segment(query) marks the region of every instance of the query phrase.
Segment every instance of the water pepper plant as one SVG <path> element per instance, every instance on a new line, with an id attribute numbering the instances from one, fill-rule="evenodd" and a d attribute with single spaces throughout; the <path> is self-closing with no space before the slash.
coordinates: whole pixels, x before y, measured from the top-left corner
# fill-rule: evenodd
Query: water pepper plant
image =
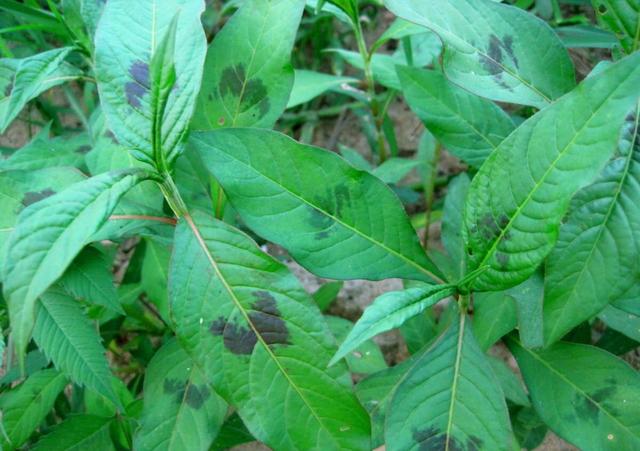
<path id="1" fill-rule="evenodd" d="M 632 352 L 640 346 L 640 9 L 636 0 L 551 1 L 433 0 L 387 0 L 383 2 L 279 0 L 214 1 L 192 0 L 96 0 L 4 1 L 0 7 L 0 131 L 25 123 L 40 130 L 20 148 L 3 148 L 0 163 L 0 216 L 2 361 L 0 407 L 2 449 L 66 450 L 71 449 L 218 450 L 257 440 L 275 450 L 470 450 L 536 449 L 550 431 L 582 450 L 640 450 L 640 376 Z M 348 110 L 356 113 L 372 150 L 367 157 L 343 145 L 339 153 L 309 144 L 310 125 Z M 343 280 L 402 280 L 402 288 L 379 295 L 355 323 L 327 313 Z M 400 97 L 425 127 L 416 152 L 401 154 L 390 110 Z M 389 367 L 373 337 L 399 328 L 409 353 Z M 310 273 L 331 281 L 311 295 L 281 257 L 283 251 Z M 578 76 L 568 48 L 598 48 L 592 71 Z M 456 174 L 443 177 L 437 170 L 444 151 L 461 163 Z M 367 23 L 395 16 L 372 40 Z M 441 222 L 441 238 L 435 246 L 427 233 L 432 222 Z M 408 216 L 410 203 L 423 202 L 419 215 Z M 318 42 L 330 51 L 316 53 Z"/>

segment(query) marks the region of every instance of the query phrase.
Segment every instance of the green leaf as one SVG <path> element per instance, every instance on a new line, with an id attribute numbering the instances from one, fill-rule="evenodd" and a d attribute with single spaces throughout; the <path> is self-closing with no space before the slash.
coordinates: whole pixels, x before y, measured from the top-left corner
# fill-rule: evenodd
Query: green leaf
<path id="1" fill-rule="evenodd" d="M 423 354 L 416 361 L 394 392 L 389 408 L 386 423 L 385 436 L 388 450 L 447 449 L 509 450 L 512 435 L 504 396 L 489 363 L 475 341 L 466 316 L 460 315 L 440 338 Z"/>
<path id="2" fill-rule="evenodd" d="M 532 407 L 527 407 L 519 410 L 517 414 L 512 419 L 514 433 L 521 448 L 528 450 L 533 450 L 538 448 L 544 440 L 547 435 L 548 429 L 544 422 L 540 418 Z"/>
<path id="3" fill-rule="evenodd" d="M 53 195 L 30 206 L 21 212 L 16 225 L 8 240 L 3 271 L 3 292 L 8 304 L 14 339 L 19 356 L 23 354 L 28 342 L 35 319 L 34 313 L 36 300 L 53 283 L 59 278 L 90 238 L 108 218 L 120 198 L 133 186 L 150 175 L 146 172 L 132 169 L 107 173 L 73 185 L 60 193 Z"/>
<path id="4" fill-rule="evenodd" d="M 119 303 L 111 269 L 112 263 L 106 255 L 93 247 L 87 247 L 78 255 L 58 282 L 61 288 L 77 300 L 83 300 L 93 304 L 103 306 L 114 312 L 125 314 Z"/>
<path id="5" fill-rule="evenodd" d="M 367 375 L 388 368 L 379 346 L 372 340 L 367 340 L 362 342 L 347 355 L 345 356 L 345 360 L 351 373 Z M 348 335 L 353 326 L 352 322 L 346 319 L 335 316 L 326 315 L 325 319 L 332 333 L 336 338 L 338 344 L 341 344 Z"/>
<path id="6" fill-rule="evenodd" d="M 394 157 L 386 160 L 372 171 L 372 174 L 387 184 L 397 184 L 409 174 L 414 169 L 422 162 L 417 160 Z"/>
<path id="7" fill-rule="evenodd" d="M 439 72 L 422 70 L 411 67 L 398 66 L 396 69 L 402 86 L 403 93 L 410 107 L 434 136 L 455 156 L 476 167 L 480 167 L 489 155 L 516 127 L 506 113 L 493 102 L 474 95 L 450 82 Z"/>
<path id="8" fill-rule="evenodd" d="M 563 43 L 568 48 L 603 48 L 610 49 L 615 46 L 618 42 L 614 34 L 589 25 L 576 25 L 572 26 L 564 26 L 553 29 L 558 35 Z"/>
<path id="9" fill-rule="evenodd" d="M 172 55 L 166 56 L 174 62 L 175 84 L 168 97 L 162 117 L 160 136 L 162 151 L 169 161 L 180 152 L 182 142 L 195 107 L 196 99 L 202 78 L 202 70 L 206 49 L 206 38 L 199 18 L 204 9 L 204 1 L 176 0 L 140 0 L 133 3 L 127 0 L 110 0 L 105 6 L 95 37 L 95 68 L 102 109 L 113 132 L 122 144 L 136 151 L 136 157 L 150 162 L 153 150 L 153 113 L 152 89 L 154 74 L 150 69 L 152 58 L 169 32 L 172 20 L 177 16 L 177 26 L 175 39 L 179 44 Z"/>
<path id="10" fill-rule="evenodd" d="M 327 369 L 327 365 L 335 349 L 334 341 L 318 309 L 286 267 L 260 251 L 256 244 L 237 230 L 204 214 L 197 213 L 193 218 L 187 215 L 178 222 L 170 271 L 170 301 L 179 340 L 227 402 L 237 407 L 240 415 L 253 435 L 274 449 L 364 449 L 369 447 L 369 418 L 351 392 L 339 379 L 344 373 L 344 366 Z"/>
<path id="11" fill-rule="evenodd" d="M 417 34 L 424 33 L 424 28 L 420 26 L 400 18 L 396 18 L 392 24 L 385 31 L 374 43 L 371 47 L 370 53 L 373 53 L 385 44 L 390 40 L 400 40 L 405 37 L 412 36 Z"/>
<path id="12" fill-rule="evenodd" d="M 234 446 L 255 441 L 255 439 L 248 430 L 236 412 L 225 421 L 211 448 L 211 451 L 226 451 L 233 448 Z"/>
<path id="13" fill-rule="evenodd" d="M 325 312 L 336 299 L 343 285 L 343 281 L 335 281 L 333 282 L 329 282 L 324 284 L 312 295 L 315 302 L 318 306 L 321 311 Z"/>
<path id="14" fill-rule="evenodd" d="M 49 433 L 39 440 L 34 447 L 34 451 L 81 451 L 92 449 L 103 451 L 115 450 L 110 436 L 109 429 L 113 419 L 91 415 L 72 415 L 58 425 Z"/>
<path id="15" fill-rule="evenodd" d="M 93 323 L 87 319 L 80 305 L 73 299 L 64 293 L 56 290 L 48 290 L 40 299 L 33 335 L 38 346 L 53 363 L 73 381 L 79 385 L 86 386 L 98 392 L 103 394 L 119 407 L 121 403 L 112 388 L 110 378 L 111 373 L 105 355 L 105 351 L 101 344 L 101 340 Z"/>
<path id="16" fill-rule="evenodd" d="M 637 202 L 640 197 L 640 107 L 630 117 L 630 148 L 624 149 L 625 154 L 611 161 L 595 182 L 579 192 L 572 201 L 570 213 L 562 225 L 557 243 L 546 262 L 544 317 L 545 344 L 549 344 L 559 339 L 572 328 L 595 315 L 611 302 L 619 298 L 640 280 L 640 213 Z"/>
<path id="17" fill-rule="evenodd" d="M 458 280 L 464 276 L 465 250 L 462 234 L 463 222 L 463 214 L 465 202 L 470 183 L 469 177 L 466 173 L 462 173 L 450 181 L 447 187 L 447 193 L 444 203 L 441 231 L 442 241 L 457 270 L 455 275 Z"/>
<path id="18" fill-rule="evenodd" d="M 408 319 L 418 314 L 439 301 L 454 294 L 456 290 L 454 286 L 448 285 L 435 285 L 407 289 L 403 291 L 388 292 L 376 298 L 372 305 L 366 308 L 362 316 L 342 343 L 339 349 L 329 364 L 334 364 L 364 342 L 377 335 L 400 326 Z"/>
<path id="19" fill-rule="evenodd" d="M 640 375 L 625 362 L 602 350 L 587 345 L 564 343 L 558 343 L 543 351 L 535 352 L 522 347 L 516 340 L 510 339 L 509 346 L 517 361 L 529 391 L 534 408 L 545 423 L 561 437 L 582 449 L 620 450 L 627 449 L 637 449 L 640 445 Z"/>
<path id="20" fill-rule="evenodd" d="M 530 105 L 542 108 L 572 89 L 575 85 L 574 70 L 567 51 L 559 39 L 548 25 L 533 15 L 516 7 L 487 0 L 385 0 L 385 5 L 397 16 L 428 28 L 439 35 L 444 44 L 443 66 L 448 79 L 475 94 L 499 101 Z"/>
<path id="21" fill-rule="evenodd" d="M 640 48 L 640 4 L 635 0 L 592 0 L 593 6 L 597 13 L 598 21 L 607 28 L 616 34 L 624 50 L 630 54 Z"/>
<path id="22" fill-rule="evenodd" d="M 506 399 L 517 405 L 524 406 L 530 406 L 529 400 L 522 383 L 514 373 L 502 359 L 490 356 L 487 359 L 503 390 Z"/>
<path id="23" fill-rule="evenodd" d="M 67 383 L 66 377 L 53 369 L 46 369 L 35 373 L 18 386 L 9 391 L 3 393 L 0 397 L 0 408 L 2 412 L 2 424 L 11 443 L 7 444 L 5 435 L 0 433 L 0 439 L 4 446 L 13 449 L 20 447 L 32 434 L 50 412 L 56 399 Z"/>
<path id="24" fill-rule="evenodd" d="M 355 83 L 359 81 L 352 77 L 338 76 L 307 70 L 295 70 L 295 74 L 293 86 L 291 92 L 286 108 L 292 108 L 307 102 L 319 96 L 327 91 L 338 88 L 346 84 Z"/>
<path id="25" fill-rule="evenodd" d="M 484 351 L 486 351 L 501 338 L 515 328 L 517 324 L 516 305 L 513 298 L 504 292 L 485 292 L 483 293 L 474 293 L 474 315 L 473 319 L 474 327 L 474 333 L 479 347 Z"/>
<path id="26" fill-rule="evenodd" d="M 465 214 L 465 232 L 468 257 L 468 272 L 481 268 L 485 271 L 471 283 L 475 291 L 502 289 L 517 285 L 528 278 L 551 250 L 557 238 L 560 222 L 566 211 L 573 194 L 592 180 L 610 157 L 616 147 L 625 116 L 636 102 L 638 95 L 635 87 L 640 84 L 640 52 L 622 60 L 584 81 L 578 88 L 523 123 L 492 153 L 473 180 L 468 196 Z"/>
<path id="27" fill-rule="evenodd" d="M 0 59 L 0 133 L 4 133 L 8 127 L 28 102 L 47 90 L 68 81 L 76 79 L 81 73 L 79 70 L 64 62 L 64 60 L 73 49 L 72 46 L 51 50 L 22 59 Z"/>
<path id="28" fill-rule="evenodd" d="M 305 4 L 305 0 L 255 0 L 242 5 L 216 36 L 208 50 L 202 87 L 197 100 L 198 105 L 192 123 L 193 129 L 208 130 L 223 127 L 249 127 L 272 128 L 286 107 L 294 81 L 294 73 L 289 59 Z"/>
<path id="29" fill-rule="evenodd" d="M 604 310 L 599 313 L 598 316 L 608 327 L 617 331 L 638 342 L 640 342 L 640 309 L 635 313 L 628 312 L 619 308 L 612 304 L 605 307 Z"/>
<path id="30" fill-rule="evenodd" d="M 13 170 L 36 170 L 58 166 L 66 166 L 80 168 L 84 165 L 84 156 L 90 149 L 88 136 L 84 134 L 60 137 L 49 138 L 49 126 L 46 126 L 27 144 L 15 152 L 6 160 L 0 160 L 0 170 L 6 171 Z"/>
<path id="31" fill-rule="evenodd" d="M 284 135 L 271 131 L 248 129 L 230 129 L 206 133 L 193 133 L 191 143 L 200 154 L 208 170 L 219 180 L 231 202 L 246 224 L 262 237 L 285 247 L 298 262 L 318 276 L 336 279 L 361 279 L 379 280 L 392 277 L 400 277 L 427 281 L 438 280 L 440 273 L 424 252 L 401 204 L 388 187 L 369 173 L 356 170 L 335 154 L 318 148 L 300 144 Z"/>
<path id="32" fill-rule="evenodd" d="M 171 325 L 169 313 L 168 282 L 168 277 L 169 263 L 171 252 L 168 247 L 152 239 L 148 239 L 146 242 L 145 254 L 142 266 L 141 285 L 146 294 L 156 307 L 164 321 Z"/>
<path id="33" fill-rule="evenodd" d="M 162 346 L 156 353 L 147 367 L 144 388 L 144 407 L 140 427 L 134 438 L 134 449 L 147 450 L 208 450 L 216 436 L 224 420 L 228 405 L 214 392 L 202 373 L 189 356 L 180 346 L 176 340 L 171 340 Z"/>

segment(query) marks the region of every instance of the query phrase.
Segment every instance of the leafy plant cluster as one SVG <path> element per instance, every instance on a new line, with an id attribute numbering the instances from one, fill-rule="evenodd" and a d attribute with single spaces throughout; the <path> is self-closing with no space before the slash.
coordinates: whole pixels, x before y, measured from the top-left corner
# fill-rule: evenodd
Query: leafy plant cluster
<path id="1" fill-rule="evenodd" d="M 4 359 L 0 400 L 2 449 L 224 449 L 256 439 L 277 450 L 366 450 L 385 444 L 388 450 L 502 450 L 537 447 L 549 430 L 583 450 L 640 450 L 640 375 L 620 357 L 640 343 L 640 51 L 640 5 L 636 0 L 550 1 L 434 0 L 384 0 L 384 4 L 352 0 L 253 0 L 205 3 L 201 0 L 4 0 L 0 5 L 0 131 L 24 122 L 40 130 L 19 149 L 3 148 L 0 163 L 0 237 Z M 404 289 L 379 296 L 356 323 L 326 314 L 344 280 L 402 278 Z M 341 143 L 340 154 L 308 144 L 325 121 L 347 112 L 356 118 L 372 152 L 366 157 Z M 401 97 L 425 126 L 415 153 L 403 152 L 389 110 Z M 310 296 L 282 261 L 266 253 L 277 244 L 309 272 L 332 281 Z M 389 368 L 372 337 L 399 327 L 410 357 Z M 599 63 L 579 84 L 567 47 L 587 48 Z M 466 164 L 453 175 L 437 172 L 444 150 Z M 429 241 L 429 225 L 440 220 L 442 248 Z M 397 17 L 377 34 L 370 30 L 390 13 Z M 498 347 L 516 361 L 487 354 Z"/>

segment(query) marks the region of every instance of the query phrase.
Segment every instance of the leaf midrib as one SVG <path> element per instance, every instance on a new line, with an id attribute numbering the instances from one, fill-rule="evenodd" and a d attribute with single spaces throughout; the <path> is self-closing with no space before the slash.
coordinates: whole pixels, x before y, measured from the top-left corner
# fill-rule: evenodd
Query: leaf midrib
<path id="1" fill-rule="evenodd" d="M 332 435 L 331 429 L 327 427 L 316 413 L 314 408 L 312 407 L 285 370 L 278 359 L 255 326 L 249 317 L 246 311 L 236 296 L 233 290 L 222 273 L 217 263 L 208 248 L 199 230 L 190 214 L 186 213 L 184 218 L 206 256 L 211 266 L 235 305 L 263 347 L 276 365 L 287 381 L 307 407 L 319 424 Z"/>
<path id="2" fill-rule="evenodd" d="M 463 340 L 465 329 L 465 324 L 466 314 L 461 312 L 460 319 L 459 334 L 456 347 L 456 358 L 454 368 L 451 397 L 449 406 L 446 433 L 445 451 L 449 451 L 451 440 L 451 433 L 453 425 L 453 419 L 455 411 L 455 405 L 457 401 L 457 388 L 460 370 Z"/>
<path id="3" fill-rule="evenodd" d="M 423 273 L 440 284 L 444 284 L 445 281 L 421 265 L 405 256 L 399 252 L 388 247 L 384 243 L 377 241 L 373 238 L 365 234 L 354 227 L 344 222 L 339 218 L 331 214 L 307 200 L 272 178 L 257 170 L 249 164 L 237 158 L 224 150 L 219 149 L 235 161 L 250 169 L 259 176 L 269 181 L 300 201 L 305 204 L 324 214 L 338 224 L 391 254 Z"/>

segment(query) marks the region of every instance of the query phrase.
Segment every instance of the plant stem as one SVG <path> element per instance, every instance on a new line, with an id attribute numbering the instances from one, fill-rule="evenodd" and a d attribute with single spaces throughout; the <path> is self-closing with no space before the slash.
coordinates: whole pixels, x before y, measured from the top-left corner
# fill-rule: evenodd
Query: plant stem
<path id="1" fill-rule="evenodd" d="M 431 164 L 431 173 L 425 185 L 425 190 L 424 194 L 425 198 L 425 227 L 423 243 L 423 247 L 425 251 L 428 249 L 429 229 L 431 218 L 431 213 L 434 200 L 435 184 L 437 175 L 438 165 L 441 153 L 441 144 L 437 141 L 433 157 Z"/>
<path id="2" fill-rule="evenodd" d="M 159 222 L 171 225 L 176 225 L 176 219 L 174 218 L 153 216 L 143 215 L 111 215 L 108 220 L 146 220 Z"/>
<path id="3" fill-rule="evenodd" d="M 63 84 L 63 91 L 68 101 L 70 106 L 76 115 L 80 120 L 83 126 L 87 132 L 92 141 L 93 140 L 92 135 L 88 121 L 86 116 L 82 108 L 76 98 L 67 84 Z"/>

